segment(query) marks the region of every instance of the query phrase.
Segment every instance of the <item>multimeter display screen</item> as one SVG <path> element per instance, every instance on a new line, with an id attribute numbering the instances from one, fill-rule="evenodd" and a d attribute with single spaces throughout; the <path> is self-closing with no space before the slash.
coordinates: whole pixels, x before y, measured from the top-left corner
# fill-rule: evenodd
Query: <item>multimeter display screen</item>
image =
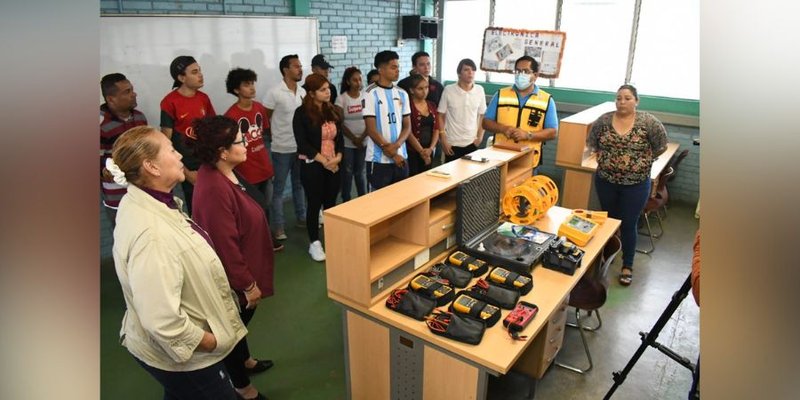
<path id="1" fill-rule="evenodd" d="M 596 224 L 590 221 L 574 216 L 572 216 L 568 222 L 567 225 L 584 233 L 588 233 L 594 228 Z"/>

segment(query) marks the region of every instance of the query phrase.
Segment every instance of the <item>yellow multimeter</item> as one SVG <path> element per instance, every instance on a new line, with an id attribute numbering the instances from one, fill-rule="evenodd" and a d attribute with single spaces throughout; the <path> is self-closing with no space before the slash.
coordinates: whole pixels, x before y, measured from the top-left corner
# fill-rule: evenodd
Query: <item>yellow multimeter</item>
<path id="1" fill-rule="evenodd" d="M 457 251 L 449 256 L 449 261 L 453 264 L 461 267 L 466 269 L 471 272 L 487 266 L 486 262 L 481 260 L 476 259 L 460 251 Z M 462 265 L 470 259 L 472 259 L 466 265 Z"/>
<path id="2" fill-rule="evenodd" d="M 598 230 L 600 223 L 572 213 L 561 225 L 558 231 L 558 235 L 567 237 L 571 241 L 580 246 L 585 246 Z"/>
<path id="3" fill-rule="evenodd" d="M 411 288 L 416 291 L 420 291 L 423 290 L 427 291 L 430 287 L 439 282 L 434 279 L 424 275 L 418 275 L 410 282 Z M 437 299 L 447 294 L 454 289 L 446 285 L 443 285 L 433 291 L 432 294 Z"/>
<path id="4" fill-rule="evenodd" d="M 500 267 L 495 267 L 492 271 L 489 276 L 490 280 L 494 282 L 502 284 L 506 284 L 507 279 L 511 272 L 505 269 Z M 520 275 L 514 280 L 513 285 L 518 288 L 521 288 L 531 282 L 531 278 L 521 275 Z"/>
<path id="5" fill-rule="evenodd" d="M 453 303 L 453 309 L 458 312 L 465 314 L 472 315 L 472 311 L 478 303 L 478 300 L 463 294 L 457 297 Z M 500 311 L 499 308 L 490 304 L 486 304 L 479 312 L 479 317 L 482 319 L 488 319 Z"/>
<path id="6" fill-rule="evenodd" d="M 608 217 L 608 211 L 594 211 L 582 209 L 573 209 L 573 214 L 581 217 L 598 223 L 599 224 L 603 224 Z"/>

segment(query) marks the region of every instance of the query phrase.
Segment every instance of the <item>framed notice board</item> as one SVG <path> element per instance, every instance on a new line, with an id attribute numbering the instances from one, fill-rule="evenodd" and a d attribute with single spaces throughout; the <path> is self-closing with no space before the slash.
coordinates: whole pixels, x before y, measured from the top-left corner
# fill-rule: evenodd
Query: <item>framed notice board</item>
<path id="1" fill-rule="evenodd" d="M 559 74 L 566 36 L 566 32 L 543 30 L 528 30 L 494 27 L 488 27 L 484 33 L 483 48 L 480 67 L 485 71 L 513 73 L 515 61 L 521 56 L 526 55 L 533 57 L 540 65 L 540 71 L 539 76 L 545 78 L 557 78 Z"/>

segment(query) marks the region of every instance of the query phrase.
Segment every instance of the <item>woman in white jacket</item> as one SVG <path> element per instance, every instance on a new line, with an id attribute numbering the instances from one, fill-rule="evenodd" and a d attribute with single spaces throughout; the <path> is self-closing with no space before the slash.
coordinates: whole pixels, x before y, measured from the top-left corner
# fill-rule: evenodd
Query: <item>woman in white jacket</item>
<path id="1" fill-rule="evenodd" d="M 128 185 L 128 192 L 120 202 L 114 234 L 113 252 L 116 271 L 121 284 L 127 308 L 121 327 L 121 342 L 141 365 L 164 387 L 164 399 L 237 399 L 222 361 L 247 331 L 240 318 L 236 298 L 232 293 L 221 262 L 214 250 L 209 236 L 182 211 L 182 201 L 170 193 L 173 187 L 185 179 L 181 155 L 174 150 L 170 141 L 154 127 L 144 126 L 127 130 L 116 142 L 107 167 L 119 184 Z"/>

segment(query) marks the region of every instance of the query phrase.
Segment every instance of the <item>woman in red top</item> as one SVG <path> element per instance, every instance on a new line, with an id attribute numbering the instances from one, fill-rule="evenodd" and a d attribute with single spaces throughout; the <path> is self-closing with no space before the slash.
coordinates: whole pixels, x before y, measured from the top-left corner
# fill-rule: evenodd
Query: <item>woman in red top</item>
<path id="1" fill-rule="evenodd" d="M 232 288 L 238 296 L 241 307 L 240 317 L 246 325 L 252 318 L 260 299 L 273 295 L 274 254 L 269 226 L 263 209 L 264 195 L 234 172 L 235 167 L 246 160 L 248 151 L 243 137 L 236 122 L 224 116 L 216 116 L 196 120 L 193 125 L 197 138 L 194 144 L 195 155 L 201 163 L 194 192 L 193 217 L 208 233 L 222 262 Z M 236 391 L 245 399 L 264 399 L 250 383 L 248 373 L 261 372 L 272 366 L 272 360 L 261 361 L 251 358 L 245 336 L 224 361 Z"/>
<path id="2" fill-rule="evenodd" d="M 304 161 L 301 165 L 301 179 L 307 199 L 306 224 L 310 242 L 309 253 L 314 261 L 325 261 L 325 253 L 319 238 L 319 215 L 321 207 L 325 209 L 335 206 L 341 182 L 339 170 L 344 144 L 341 125 L 343 120 L 330 101 L 330 88 L 327 78 L 315 73 L 307 77 L 305 83 L 307 94 L 301 106 L 296 109 L 293 121 L 293 128 L 299 155 Z"/>
<path id="3" fill-rule="evenodd" d="M 433 155 L 439 136 L 440 124 L 437 117 L 435 104 L 427 99 L 429 88 L 428 82 L 420 75 L 414 75 L 410 77 L 411 89 L 411 124 L 412 132 L 407 141 L 409 169 L 409 177 L 431 169 Z"/>

